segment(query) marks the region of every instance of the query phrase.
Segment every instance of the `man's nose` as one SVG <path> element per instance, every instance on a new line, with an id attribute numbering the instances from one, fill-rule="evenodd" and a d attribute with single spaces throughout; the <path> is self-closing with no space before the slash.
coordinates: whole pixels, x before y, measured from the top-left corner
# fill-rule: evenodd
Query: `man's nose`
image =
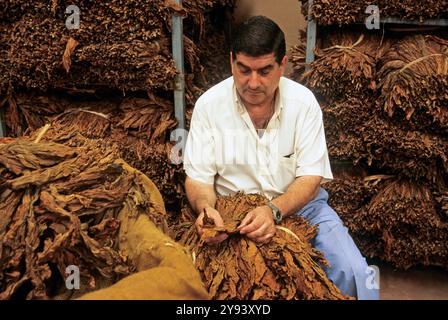
<path id="1" fill-rule="evenodd" d="M 259 77 L 258 73 L 256 72 L 252 72 L 249 79 L 249 83 L 248 84 L 250 89 L 254 90 L 258 88 L 260 84 Z"/>

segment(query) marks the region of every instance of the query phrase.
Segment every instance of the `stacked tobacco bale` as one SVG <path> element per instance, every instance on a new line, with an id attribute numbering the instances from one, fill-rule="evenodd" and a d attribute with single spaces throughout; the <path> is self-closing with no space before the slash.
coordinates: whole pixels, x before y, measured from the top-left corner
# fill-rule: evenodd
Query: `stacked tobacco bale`
<path id="1" fill-rule="evenodd" d="M 377 35 L 348 32 L 343 34 L 328 33 L 326 38 L 319 40 L 315 60 L 305 72 L 303 44 L 293 50 L 294 78 L 308 86 L 317 94 L 323 109 L 327 140 L 330 156 L 335 163 L 346 162 L 365 167 L 369 175 L 393 175 L 394 179 L 386 179 L 381 186 L 366 187 L 362 177 L 340 178 L 326 185 L 330 192 L 332 201 L 348 226 L 364 254 L 370 257 L 376 256 L 392 262 L 396 267 L 405 268 L 418 264 L 438 264 L 448 268 L 447 222 L 444 195 L 448 189 L 448 133 L 447 128 L 448 66 L 448 42 L 438 37 L 418 35 L 384 39 Z"/>
<path id="2" fill-rule="evenodd" d="M 66 24 L 70 25 L 74 22 L 72 18 L 75 13 L 68 14 L 65 10 L 72 4 L 68 1 L 51 2 L 38 0 L 31 5 L 22 1 L 6 1 L 5 6 L 10 9 L 3 13 L 5 21 L 9 22 L 6 42 L 9 48 L 9 56 L 8 61 L 11 66 L 8 73 L 10 80 L 15 88 L 59 89 L 70 90 L 113 88 L 123 91 L 137 91 L 172 90 L 176 72 L 171 54 L 171 25 L 172 15 L 176 13 L 187 17 L 193 34 L 185 36 L 186 69 L 187 73 L 200 75 L 202 71 L 198 58 L 198 49 L 195 43 L 204 43 L 205 13 L 215 6 L 233 7 L 234 0 L 218 1 L 184 1 L 184 8 L 163 0 L 140 0 L 128 1 L 114 0 L 98 2 L 85 0 L 78 2 L 80 24 L 78 29 L 68 29 Z M 187 76 L 187 98 L 192 99 L 200 93 Z"/>
<path id="3" fill-rule="evenodd" d="M 146 213 L 158 227 L 166 230 L 163 215 L 152 204 L 152 196 L 141 180 L 119 157 L 117 150 L 99 140 L 86 139 L 78 133 L 68 137 L 64 131 L 60 132 L 54 129 L 49 137 L 46 127 L 27 138 L 1 138 L 0 143 L 0 258 L 0 299 L 44 299 L 57 296 L 67 298 L 66 293 L 74 292 L 65 289 L 66 267 L 74 265 L 80 269 L 82 292 L 88 291 L 110 284 L 134 271 L 134 266 L 118 249 L 120 222 L 118 215 L 133 216 Z"/>
<path id="4" fill-rule="evenodd" d="M 66 27 L 67 15 L 64 10 L 72 3 L 66 2 L 37 2 L 35 11 L 25 9 L 16 16 L 17 20 L 11 25 L 9 58 L 11 66 L 10 76 L 15 88 L 36 88 L 44 90 L 54 88 L 85 88 L 112 87 L 128 91 L 160 89 L 171 88 L 171 82 L 176 72 L 170 53 L 170 37 L 166 30 L 172 14 L 176 9 L 166 5 L 164 1 L 138 1 L 124 2 L 119 0 L 103 2 L 82 1 L 77 5 L 80 10 L 80 28 L 71 30 Z"/>
<path id="5" fill-rule="evenodd" d="M 448 230 L 446 200 L 446 189 L 445 198 L 432 191 L 428 185 L 423 184 L 419 185 L 413 181 L 392 176 L 379 175 L 375 176 L 354 175 L 346 169 L 341 173 L 336 175 L 335 180 L 325 186 L 331 195 L 330 204 L 338 213 L 350 229 L 355 241 L 366 255 L 378 257 L 390 262 L 398 268 L 405 269 L 419 264 L 430 265 L 448 266 Z M 445 201 L 445 208 L 443 208 L 443 201 Z"/>
<path id="6" fill-rule="evenodd" d="M 216 208 L 223 218 L 225 227 L 218 228 L 204 218 L 204 225 L 206 229 L 200 240 L 195 229 L 193 216 L 190 210 L 185 208 L 183 212 L 183 223 L 178 224 L 175 230 L 176 239 L 187 246 L 192 253 L 195 264 L 211 297 L 215 299 L 327 299 L 336 300 L 349 298 L 342 295 L 338 288 L 327 278 L 322 268 L 327 263 L 322 254 L 312 247 L 309 242 L 316 234 L 316 227 L 312 227 L 302 218 L 294 218 L 286 219 L 278 229 L 275 236 L 270 242 L 263 244 L 257 244 L 238 233 L 237 227 L 248 212 L 256 207 L 266 203 L 267 199 L 260 195 L 253 194 L 249 195 L 239 193 L 233 196 L 217 198 Z M 229 233 L 229 238 L 217 246 L 204 245 L 204 240 L 209 237 L 214 237 L 219 232 Z"/>
<path id="7" fill-rule="evenodd" d="M 313 0 L 313 5 L 311 9 L 312 16 L 320 25 L 333 25 L 331 24 L 346 25 L 356 23 L 363 23 L 372 12 L 366 13 L 366 9 L 373 4 L 379 7 L 381 18 L 390 17 L 399 17 L 403 19 L 421 20 L 425 19 L 448 18 L 448 2 L 444 0 L 422 0 L 418 1 L 408 0 L 339 0 Z M 300 0 L 302 3 L 302 13 L 307 17 L 309 1 L 305 0 Z"/>

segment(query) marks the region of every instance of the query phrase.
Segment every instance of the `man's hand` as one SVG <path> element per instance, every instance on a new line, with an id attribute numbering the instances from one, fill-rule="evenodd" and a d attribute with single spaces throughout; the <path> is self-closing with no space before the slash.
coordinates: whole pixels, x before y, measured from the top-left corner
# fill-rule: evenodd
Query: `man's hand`
<path id="1" fill-rule="evenodd" d="M 223 227 L 224 225 L 222 218 L 219 212 L 215 209 L 209 206 L 205 209 L 208 217 L 214 220 L 215 225 L 219 227 Z M 220 233 L 215 237 L 207 239 L 206 242 L 209 244 L 217 244 L 225 240 L 228 236 L 228 235 L 224 233 Z M 203 226 L 204 212 L 202 211 L 198 217 L 195 223 L 196 228 L 199 235 L 202 236 L 203 232 Z"/>
<path id="2" fill-rule="evenodd" d="M 252 240 L 258 243 L 268 242 L 275 234 L 276 230 L 275 223 L 273 217 L 272 210 L 267 206 L 262 206 L 256 208 L 248 213 L 241 223 L 239 227 L 240 234 L 244 234 Z"/>

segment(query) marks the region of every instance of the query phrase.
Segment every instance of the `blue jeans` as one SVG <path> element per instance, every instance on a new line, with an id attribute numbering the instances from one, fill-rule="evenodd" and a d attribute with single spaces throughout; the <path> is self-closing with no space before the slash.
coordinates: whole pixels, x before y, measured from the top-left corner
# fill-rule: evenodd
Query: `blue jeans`
<path id="1" fill-rule="evenodd" d="M 303 208 L 296 215 L 303 217 L 312 225 L 318 225 L 318 231 L 317 235 L 312 241 L 312 245 L 317 249 L 322 252 L 329 263 L 331 267 L 323 267 L 329 279 L 340 289 L 343 294 L 355 297 L 360 300 L 375 300 L 379 299 L 379 291 L 376 286 L 372 285 L 370 268 L 354 242 L 347 229 L 337 214 L 328 204 L 328 194 L 326 190 L 320 188 L 319 194 Z"/>

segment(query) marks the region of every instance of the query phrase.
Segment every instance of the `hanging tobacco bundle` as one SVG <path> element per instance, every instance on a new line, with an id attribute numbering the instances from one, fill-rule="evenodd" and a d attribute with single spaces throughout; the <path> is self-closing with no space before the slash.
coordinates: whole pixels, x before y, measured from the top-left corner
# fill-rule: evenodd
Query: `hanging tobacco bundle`
<path id="1" fill-rule="evenodd" d="M 366 9 L 371 5 L 376 5 L 380 11 L 381 17 L 397 17 L 408 20 L 418 20 L 438 18 L 443 18 L 448 16 L 448 4 L 446 1 L 434 0 L 422 0 L 418 1 L 408 0 L 320 0 L 314 0 L 311 13 L 313 18 L 321 25 L 333 25 L 331 24 L 346 25 L 356 23 L 364 23 L 366 19 L 371 13 L 366 13 Z M 305 0 L 299 0 L 302 4 L 302 13 L 306 16 L 308 12 L 309 1 Z"/>
<path id="2" fill-rule="evenodd" d="M 330 156 L 334 159 L 343 160 L 348 160 L 353 161 L 356 165 L 360 160 L 369 158 L 368 147 L 362 136 L 362 129 L 371 116 L 369 110 L 372 105 L 372 99 L 366 98 L 367 99 L 349 98 L 346 100 L 342 100 L 330 102 L 322 102 L 321 106 L 323 113 L 324 125 L 328 151 Z M 354 111 L 357 116 L 353 117 Z"/>
<path id="3" fill-rule="evenodd" d="M 448 133 L 448 41 L 432 36 L 415 35 L 405 38 L 397 43 L 379 60 L 378 79 L 382 95 L 378 102 L 378 108 L 383 109 L 389 116 L 398 119 L 401 123 L 403 119 L 411 130 L 427 130 L 440 133 Z"/>
<path id="4" fill-rule="evenodd" d="M 4 139 L 0 142 L 0 260 L 0 299 L 18 298 L 43 299 L 59 295 L 65 287 L 66 267 L 73 265 L 79 267 L 83 289 L 88 291 L 97 288 L 98 283 L 113 282 L 133 271 L 133 267 L 124 255 L 119 252 L 117 244 L 120 222 L 117 218 L 118 213 L 125 209 L 137 214 L 141 212 L 149 212 L 150 200 L 149 195 L 131 172 L 124 169 L 127 165 L 119 158 L 117 150 L 99 141 L 89 140 L 77 134 L 76 139 L 72 139 L 72 146 L 47 141 L 39 142 L 42 137 L 41 131 L 37 131 L 32 138 Z M 164 223 L 160 216 L 153 216 L 156 225 L 163 227 Z"/>
<path id="5" fill-rule="evenodd" d="M 225 226 L 220 228 L 205 222 L 206 230 L 200 240 L 194 226 L 194 219 L 190 210 L 185 208 L 181 218 L 171 229 L 181 243 L 187 246 L 192 253 L 195 260 L 195 265 L 202 277 L 204 283 L 212 298 L 217 299 L 347 299 L 331 281 L 326 276 L 322 268 L 327 263 L 322 254 L 311 247 L 309 242 L 316 234 L 316 227 L 312 227 L 301 217 L 288 218 L 279 226 L 273 239 L 268 244 L 257 244 L 239 234 L 236 228 L 249 211 L 266 203 L 267 199 L 260 195 L 246 195 L 239 193 L 234 196 L 218 197 L 216 208 L 223 218 Z M 213 237 L 218 232 L 225 232 L 229 234 L 229 238 L 217 246 L 206 245 L 203 241 L 205 237 Z"/>
<path id="6" fill-rule="evenodd" d="M 388 183 L 370 202 L 365 209 L 362 226 L 368 231 L 375 232 L 381 234 L 384 245 L 384 251 L 381 258 L 388 261 L 393 261 L 394 265 L 404 269 L 419 263 L 426 265 L 441 265 L 448 268 L 448 223 L 442 220 L 435 207 L 435 202 L 429 188 L 424 185 L 418 185 L 412 182 L 399 180 Z M 376 221 L 375 225 L 372 221 Z"/>
<path id="7" fill-rule="evenodd" d="M 230 63 L 230 50 L 224 29 L 227 27 L 223 25 L 214 26 L 213 21 L 207 21 L 213 19 L 209 16 L 206 16 L 207 22 L 205 28 L 205 33 L 204 37 L 206 37 L 207 41 L 201 41 L 199 48 L 199 52 L 201 61 L 204 68 L 204 82 L 201 87 L 205 90 L 231 76 Z"/>
<path id="8" fill-rule="evenodd" d="M 292 51 L 292 61 L 295 63 L 293 75 L 294 79 L 308 87 L 316 93 L 335 100 L 350 97 L 362 95 L 371 95 L 376 88 L 375 79 L 375 72 L 376 60 L 388 47 L 388 42 L 382 43 L 381 37 L 359 33 L 335 33 L 328 37 L 328 40 L 321 42 L 315 51 L 316 55 L 316 60 L 310 64 L 310 70 L 306 71 L 304 69 L 305 56 L 304 58 L 305 49 L 300 45 Z"/>
<path id="9" fill-rule="evenodd" d="M 369 149 L 369 162 L 380 168 L 387 169 L 392 169 L 392 172 L 408 178 L 416 182 L 422 179 L 432 184 L 435 188 L 440 188 L 448 182 L 446 174 L 448 167 L 448 139 L 439 136 L 417 131 L 409 131 L 403 130 L 401 126 L 389 123 L 379 117 L 375 117 L 367 123 L 363 132 L 364 140 L 367 144 Z"/>
<path id="10" fill-rule="evenodd" d="M 361 0 L 314 0 L 311 12 L 312 17 L 321 25 L 328 25 L 335 24 L 342 25 L 351 24 L 364 21 L 366 16 L 365 11 L 368 6 L 372 4 L 375 5 L 379 1 Z M 306 0 L 299 0 L 302 4 L 302 12 L 304 16 L 308 15 L 309 2 Z"/>

